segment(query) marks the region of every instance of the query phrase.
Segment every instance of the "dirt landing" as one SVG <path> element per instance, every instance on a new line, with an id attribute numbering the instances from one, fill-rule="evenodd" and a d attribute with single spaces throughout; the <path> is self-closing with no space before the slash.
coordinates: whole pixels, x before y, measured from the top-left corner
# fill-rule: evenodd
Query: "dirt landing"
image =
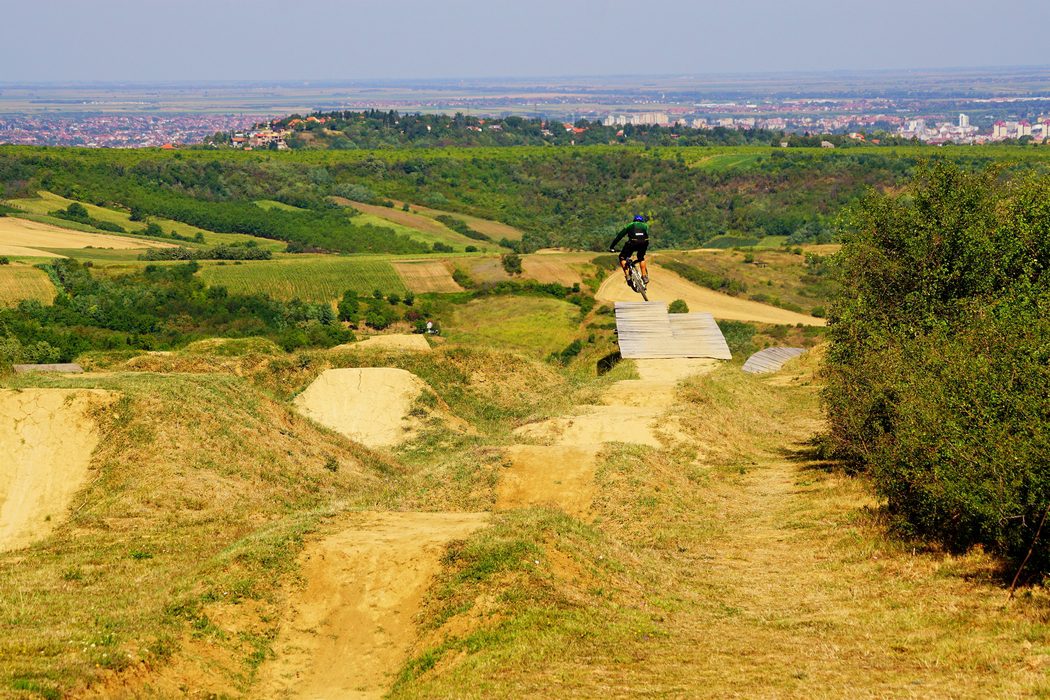
<path id="1" fill-rule="evenodd" d="M 655 422 L 662 412 L 661 408 L 621 405 L 589 406 L 580 407 L 584 412 L 578 415 L 558 417 L 541 423 L 524 426 L 516 431 L 519 436 L 539 440 L 552 445 L 565 446 L 582 446 L 599 444 L 605 442 L 625 442 L 660 447 L 661 443 L 653 432 Z"/>
<path id="2" fill-rule="evenodd" d="M 509 467 L 497 487 L 497 509 L 504 510 L 537 505 L 554 505 L 572 515 L 581 516 L 587 512 L 594 495 L 593 475 L 595 470 L 598 446 L 547 446 L 517 445 L 508 450 Z"/>
<path id="3" fill-rule="evenodd" d="M 358 342 L 336 346 L 331 350 L 364 349 L 388 349 L 418 351 L 430 351 L 431 347 L 423 335 L 417 334 L 392 334 L 388 335 L 377 335 Z"/>
<path id="4" fill-rule="evenodd" d="M 305 415 L 351 439 L 370 447 L 384 447 L 394 445 L 410 437 L 415 425 L 409 414 L 414 401 L 426 387 L 423 381 L 405 370 L 389 368 L 349 368 L 324 371 L 293 403 Z"/>
<path id="5" fill-rule="evenodd" d="M 86 480 L 91 455 L 99 439 L 94 424 L 85 414 L 94 402 L 107 399 L 111 394 L 103 391 L 54 389 L 26 389 L 20 391 L 0 390 L 0 551 L 19 549 L 47 536 L 63 518 L 74 495 Z"/>
<path id="6" fill-rule="evenodd" d="M 307 585 L 292 595 L 290 615 L 275 645 L 276 660 L 261 669 L 261 684 L 256 697 L 297 698 L 378 698 L 388 691 L 396 671 L 404 661 L 415 639 L 414 617 L 427 586 L 440 565 L 443 549 L 451 540 L 463 538 L 487 524 L 488 514 L 460 513 L 379 513 L 360 515 L 361 521 L 344 531 L 308 546 L 303 556 L 302 575 Z"/>
<path id="7" fill-rule="evenodd" d="M 662 420 L 664 413 L 673 405 L 678 382 L 688 377 L 709 372 L 719 365 L 719 361 L 703 359 L 636 360 L 636 366 L 641 379 L 616 382 L 602 398 L 603 405 L 580 406 L 581 414 L 560 417 L 521 427 L 516 432 L 520 437 L 542 441 L 545 445 L 517 445 L 508 450 L 509 467 L 504 471 L 497 489 L 497 509 L 508 509 L 537 505 L 556 505 L 572 515 L 583 515 L 589 510 L 594 492 L 593 478 L 598 454 L 604 442 L 623 442 L 660 447 L 679 432 L 675 424 Z"/>

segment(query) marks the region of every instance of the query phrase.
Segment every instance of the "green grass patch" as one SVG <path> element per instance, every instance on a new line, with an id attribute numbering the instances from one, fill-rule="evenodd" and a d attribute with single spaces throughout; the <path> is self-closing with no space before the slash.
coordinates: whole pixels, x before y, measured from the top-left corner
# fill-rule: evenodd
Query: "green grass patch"
<path id="1" fill-rule="evenodd" d="M 451 341 L 466 344 L 473 344 L 523 352 L 535 357 L 545 357 L 564 348 L 573 341 L 578 331 L 579 307 L 567 302 L 555 299 L 529 296 L 502 296 L 478 299 L 456 308 L 444 331 Z"/>
<path id="2" fill-rule="evenodd" d="M 301 255 L 269 261 L 246 261 L 239 265 L 231 263 L 221 265 L 214 262 L 202 262 L 199 275 L 209 285 L 224 285 L 229 291 L 240 294 L 265 293 L 282 300 L 297 298 L 307 301 L 324 302 L 339 299 L 348 288 L 362 294 L 370 294 L 375 288 L 387 293 L 403 294 L 408 290 L 386 258 Z"/>

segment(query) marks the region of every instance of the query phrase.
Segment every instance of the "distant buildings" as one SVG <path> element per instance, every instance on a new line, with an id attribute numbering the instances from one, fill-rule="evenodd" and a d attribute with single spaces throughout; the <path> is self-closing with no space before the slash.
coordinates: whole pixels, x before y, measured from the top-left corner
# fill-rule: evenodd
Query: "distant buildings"
<path id="1" fill-rule="evenodd" d="M 609 114 L 604 118 L 603 123 L 606 126 L 641 125 L 648 125 L 671 126 L 671 121 L 669 115 L 665 112 L 639 112 L 641 113 L 623 114 L 617 115 Z"/>

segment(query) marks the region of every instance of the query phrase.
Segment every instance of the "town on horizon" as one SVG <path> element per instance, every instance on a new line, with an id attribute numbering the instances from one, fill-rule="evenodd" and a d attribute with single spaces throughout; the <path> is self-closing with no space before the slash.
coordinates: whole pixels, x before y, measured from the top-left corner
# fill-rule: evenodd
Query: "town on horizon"
<path id="1" fill-rule="evenodd" d="M 339 110 L 356 111 L 375 110 L 423 114 L 457 114 L 494 119 L 518 116 L 561 124 L 600 123 L 606 126 L 647 126 L 770 131 L 788 134 L 849 135 L 859 141 L 884 135 L 931 144 L 980 144 L 1004 141 L 1045 142 L 1050 134 L 1050 66 L 902 71 L 843 71 L 694 76 L 640 76 L 573 78 L 352 81 L 341 82 L 307 81 L 66 85 L 0 84 L 0 143 L 9 144 L 129 148 L 200 144 L 220 132 L 249 137 L 261 124 L 294 114 L 307 115 Z"/>

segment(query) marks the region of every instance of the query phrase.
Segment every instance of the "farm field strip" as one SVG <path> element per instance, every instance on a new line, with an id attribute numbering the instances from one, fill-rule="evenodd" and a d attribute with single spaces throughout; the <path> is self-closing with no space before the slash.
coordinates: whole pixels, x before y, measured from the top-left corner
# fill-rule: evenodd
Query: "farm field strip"
<path id="1" fill-rule="evenodd" d="M 444 211 L 421 205 L 408 203 L 413 212 L 432 218 L 444 215 L 450 216 L 461 220 L 468 224 L 471 228 L 490 237 L 496 242 L 505 238 L 512 241 L 521 240 L 523 232 L 515 227 L 496 221 L 460 213 Z M 405 203 L 395 200 L 395 205 L 399 207 Z"/>
<path id="2" fill-rule="evenodd" d="M 339 298 L 348 289 L 366 295 L 377 289 L 387 293 L 395 292 L 401 294 L 408 290 L 389 260 L 364 257 L 353 258 L 332 256 L 301 259 L 284 259 L 221 265 L 213 262 L 203 262 L 199 274 L 208 285 L 220 285 L 237 294 L 265 293 L 279 299 L 288 300 L 295 298 L 313 302 L 330 302 Z"/>
<path id="3" fill-rule="evenodd" d="M 173 231 L 185 237 L 194 238 L 199 232 L 207 245 L 231 244 L 253 241 L 261 248 L 279 251 L 285 250 L 285 243 L 241 233 L 218 233 L 166 218 L 150 216 L 148 222 L 131 221 L 129 213 L 81 202 L 92 218 L 117 224 L 125 228 L 129 235 L 136 235 L 135 241 L 145 241 L 140 247 L 148 247 L 147 243 L 156 239 L 138 237 L 149 222 L 157 223 L 167 234 Z M 93 233 L 97 229 L 80 223 L 49 216 L 49 212 L 66 208 L 75 201 L 43 190 L 37 192 L 37 197 L 8 200 L 4 202 L 27 213 L 34 220 L 64 228 Z M 164 243 L 194 247 L 201 244 L 193 241 L 168 241 Z M 106 232 L 106 235 L 120 236 L 122 234 Z"/>
<path id="4" fill-rule="evenodd" d="M 440 292 L 457 292 L 463 290 L 452 278 L 448 265 L 443 261 L 422 261 L 418 262 L 398 261 L 391 264 L 409 289 L 417 293 Z"/>
<path id="5" fill-rule="evenodd" d="M 43 271 L 34 267 L 17 263 L 0 266 L 0 307 L 7 306 L 13 306 L 25 299 L 35 299 L 46 304 L 51 303 L 56 295 L 56 291 L 48 275 Z"/>
<path id="6" fill-rule="evenodd" d="M 462 248 L 469 245 L 480 247 L 499 247 L 494 244 L 483 241 L 477 241 L 454 231 L 435 220 L 423 215 L 404 211 L 402 209 L 361 203 L 340 197 L 330 197 L 331 200 L 343 206 L 351 207 L 365 214 L 373 216 L 383 220 L 382 226 L 389 222 L 416 232 L 415 239 L 430 243 L 437 241 Z M 426 237 L 421 238 L 420 234 Z"/>
<path id="7" fill-rule="evenodd" d="M 0 244 L 38 248 L 85 248 L 89 247 L 119 249 L 134 249 L 166 247 L 172 247 L 172 244 L 153 240 L 134 239 L 116 234 L 98 233 L 87 233 L 63 228 L 16 217 L 0 217 Z"/>

